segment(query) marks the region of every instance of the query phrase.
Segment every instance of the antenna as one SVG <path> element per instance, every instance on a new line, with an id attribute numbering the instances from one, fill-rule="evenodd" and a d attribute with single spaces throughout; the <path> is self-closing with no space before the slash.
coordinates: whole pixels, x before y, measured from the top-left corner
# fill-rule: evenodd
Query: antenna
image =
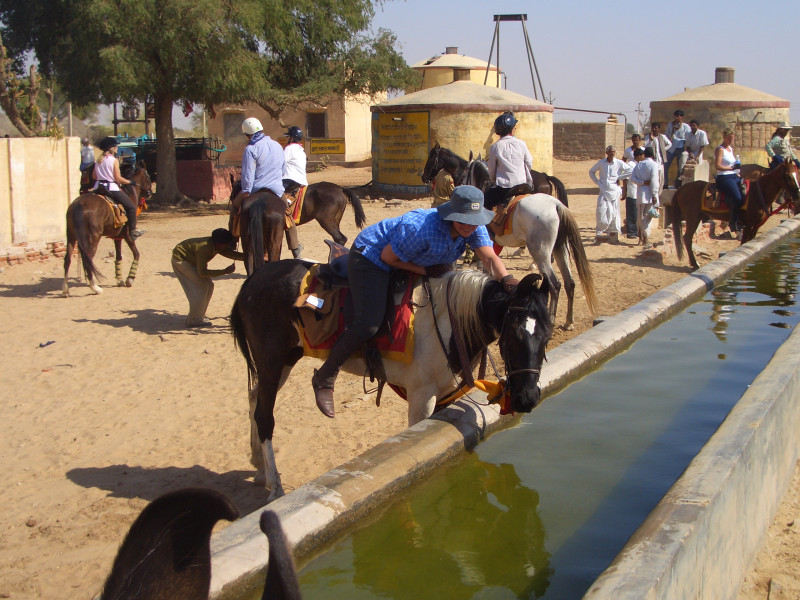
<path id="1" fill-rule="evenodd" d="M 527 20 L 527 14 L 510 14 L 506 15 L 494 15 L 495 28 L 490 48 L 490 52 L 485 74 L 484 85 L 487 83 L 492 56 L 496 45 L 497 57 L 497 77 L 496 86 L 500 89 L 500 23 L 506 21 L 519 21 L 522 27 L 532 84 L 533 84 L 534 98 L 539 100 L 539 92 L 544 102 L 545 95 L 533 53 L 531 44 L 525 23 Z"/>

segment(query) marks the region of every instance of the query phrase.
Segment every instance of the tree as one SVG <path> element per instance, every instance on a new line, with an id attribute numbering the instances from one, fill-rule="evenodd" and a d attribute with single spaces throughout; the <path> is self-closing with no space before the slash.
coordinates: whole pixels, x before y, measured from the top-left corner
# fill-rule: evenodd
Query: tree
<path id="1" fill-rule="evenodd" d="M 43 73 L 52 74 L 72 101 L 79 105 L 95 102 L 132 101 L 151 97 L 154 101 L 157 144 L 158 198 L 163 202 L 178 202 L 172 111 L 174 103 L 201 104 L 210 108 L 221 102 L 255 102 L 275 113 L 306 100 L 325 101 L 334 96 L 405 88 L 416 77 L 395 49 L 395 36 L 383 30 L 373 37 L 366 32 L 375 10 L 370 0 L 78 0 L 54 3 L 50 0 L 0 0 L 0 25 L 10 33 L 9 46 L 15 56 L 32 49 Z"/>

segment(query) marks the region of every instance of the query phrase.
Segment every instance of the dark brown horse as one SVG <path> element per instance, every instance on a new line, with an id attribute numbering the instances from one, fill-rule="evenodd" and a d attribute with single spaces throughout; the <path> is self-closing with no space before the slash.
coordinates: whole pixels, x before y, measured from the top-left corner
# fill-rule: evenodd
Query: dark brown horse
<path id="1" fill-rule="evenodd" d="M 90 287 L 95 294 L 101 293 L 102 289 L 94 280 L 101 275 L 93 261 L 101 237 L 108 237 L 114 240 L 116 252 L 115 265 L 115 275 L 118 286 L 132 286 L 138 268 L 139 252 L 126 223 L 119 227 L 114 227 L 114 211 L 105 196 L 89 192 L 81 195 L 70 204 L 66 214 L 67 236 L 67 246 L 64 261 L 64 279 L 62 296 L 69 297 L 68 276 L 73 251 L 76 245 L 82 260 L 84 274 Z M 146 205 L 146 201 L 151 195 L 152 184 L 146 169 L 138 165 L 133 173 L 125 176 L 132 182 L 120 187 L 137 206 L 137 215 Z M 124 239 L 133 253 L 133 261 L 126 279 L 122 279 L 122 255 L 121 244 Z"/>
<path id="2" fill-rule="evenodd" d="M 800 182 L 796 165 L 789 161 L 751 181 L 744 207 L 740 211 L 739 219 L 745 225 L 741 243 L 746 243 L 754 238 L 758 230 L 772 213 L 772 206 L 782 191 L 786 191 L 793 199 L 795 213 L 800 207 Z M 714 219 L 728 222 L 729 210 L 725 205 L 713 209 L 705 198 L 708 182 L 696 181 L 685 184 L 678 188 L 672 200 L 671 207 L 672 224 L 678 258 L 683 259 L 683 248 L 685 244 L 691 266 L 695 269 L 699 267 L 692 249 L 692 238 L 703 216 Z M 686 220 L 686 230 L 681 237 L 681 220 Z M 682 236 L 683 244 L 679 243 Z"/>
<path id="3" fill-rule="evenodd" d="M 469 161 L 462 158 L 447 148 L 442 148 L 437 140 L 435 147 L 430 150 L 428 159 L 422 173 L 421 178 L 424 183 L 431 183 L 443 166 L 443 158 L 448 157 L 454 158 L 459 162 L 454 177 L 455 185 L 470 184 L 480 188 L 481 186 L 469 181 L 470 172 L 475 162 L 482 162 L 480 155 L 473 161 L 471 152 Z M 568 195 L 564 184 L 558 178 L 531 169 L 533 181 L 533 193 L 543 193 L 553 196 L 568 207 Z"/>
<path id="4" fill-rule="evenodd" d="M 254 195 L 243 201 L 241 222 L 242 251 L 249 257 L 244 261 L 248 274 L 252 273 L 254 268 L 262 264 L 264 253 L 270 262 L 280 260 L 282 235 L 284 228 L 285 205 L 282 200 L 280 205 L 271 200 L 265 203 L 252 204 Z M 366 223 L 366 216 L 358 196 L 354 191 L 329 182 L 319 182 L 308 186 L 305 191 L 298 226 L 316 220 L 325 231 L 330 234 L 335 242 L 344 246 L 348 238 L 340 231 L 339 226 L 348 202 L 352 205 L 355 215 L 355 225 L 362 230 Z M 241 182 L 231 178 L 231 201 L 241 192 Z M 254 256 L 262 256 L 260 260 Z M 247 238 L 245 233 L 247 227 Z"/>

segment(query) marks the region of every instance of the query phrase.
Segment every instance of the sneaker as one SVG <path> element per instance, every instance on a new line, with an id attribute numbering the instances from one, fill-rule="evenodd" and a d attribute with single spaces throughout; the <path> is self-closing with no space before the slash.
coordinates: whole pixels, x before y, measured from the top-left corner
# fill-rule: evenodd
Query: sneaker
<path id="1" fill-rule="evenodd" d="M 136 229 L 131 232 L 131 239 L 135 239 L 139 237 L 145 233 L 145 231 L 143 230 Z"/>

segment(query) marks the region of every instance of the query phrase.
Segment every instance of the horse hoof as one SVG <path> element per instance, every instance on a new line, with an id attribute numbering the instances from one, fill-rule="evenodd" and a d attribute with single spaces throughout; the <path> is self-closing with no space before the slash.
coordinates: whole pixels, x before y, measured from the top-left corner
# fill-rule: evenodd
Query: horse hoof
<path id="1" fill-rule="evenodd" d="M 566 324 L 563 326 L 563 330 L 566 331 L 571 331 L 574 329 L 574 325 L 572 324 Z"/>
<path id="2" fill-rule="evenodd" d="M 122 279 L 118 279 L 120 280 L 117 280 L 117 286 L 120 287 L 125 287 L 126 283 Z"/>
<path id="3" fill-rule="evenodd" d="M 129 288 L 132 287 L 133 283 L 133 279 L 129 278 L 125 281 L 124 285 Z"/>
<path id="4" fill-rule="evenodd" d="M 267 499 L 267 504 L 285 495 L 284 491 L 281 485 L 278 485 L 275 490 L 271 490 Z"/>
<path id="5" fill-rule="evenodd" d="M 103 289 L 99 286 L 94 285 L 89 287 L 91 288 L 91 289 L 94 294 L 98 295 L 102 293 L 103 291 Z"/>

